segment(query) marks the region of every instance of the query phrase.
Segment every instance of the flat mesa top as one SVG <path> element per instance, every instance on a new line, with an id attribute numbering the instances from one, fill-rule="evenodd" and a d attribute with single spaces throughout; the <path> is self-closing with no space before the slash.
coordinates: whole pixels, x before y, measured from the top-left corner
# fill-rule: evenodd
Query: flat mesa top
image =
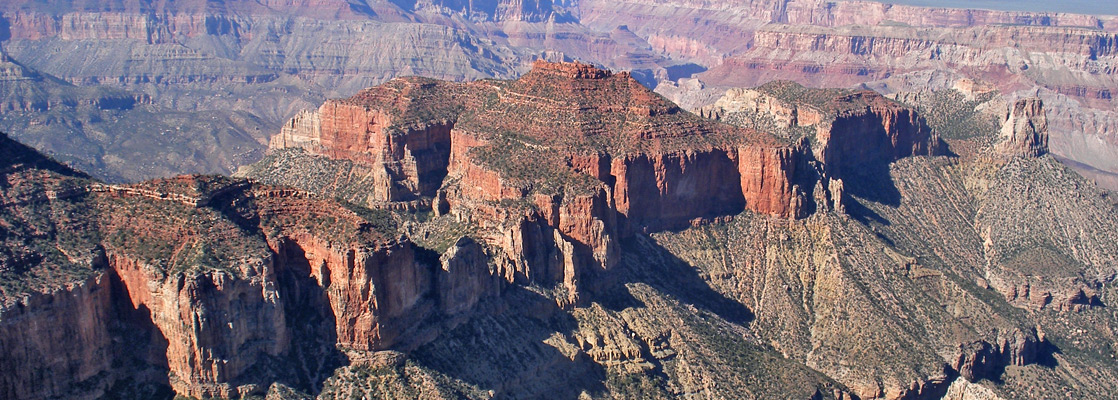
<path id="1" fill-rule="evenodd" d="M 869 107 L 880 108 L 906 108 L 906 107 L 871 90 L 855 90 L 835 88 L 807 88 L 795 82 L 782 80 L 769 82 L 754 89 L 759 92 L 766 94 L 785 102 L 799 106 L 808 106 L 833 117 L 852 111 Z"/>
<path id="2" fill-rule="evenodd" d="M 708 120 L 685 111 L 670 101 L 643 86 L 626 72 L 615 73 L 582 63 L 536 61 L 530 72 L 515 80 L 482 80 L 465 83 L 448 82 L 416 77 L 398 78 L 376 87 L 364 90 L 351 98 L 333 101 L 343 104 L 363 106 L 368 110 L 377 110 L 394 118 L 392 125 L 401 131 L 435 122 L 453 122 L 455 130 L 489 140 L 502 137 L 512 137 L 532 145 L 617 154 L 648 151 L 669 151 L 707 148 L 745 143 L 780 145 L 779 141 L 769 135 Z"/>

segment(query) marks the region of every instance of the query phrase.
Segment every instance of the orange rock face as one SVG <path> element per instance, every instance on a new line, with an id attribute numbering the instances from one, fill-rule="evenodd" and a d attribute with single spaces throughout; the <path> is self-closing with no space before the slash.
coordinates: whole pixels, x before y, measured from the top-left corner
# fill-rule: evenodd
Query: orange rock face
<path id="1" fill-rule="evenodd" d="M 32 295 L 13 305 L 6 305 L 0 311 L 0 352 L 0 367 L 6 372 L 0 380 L 0 398 L 53 398 L 70 396 L 74 383 L 91 381 L 99 374 L 110 369 L 113 359 L 113 345 L 109 327 L 111 308 L 109 280 L 103 275 L 85 281 L 66 290 Z"/>
<path id="2" fill-rule="evenodd" d="M 581 63 L 552 63 L 539 61 L 529 73 L 516 81 L 443 82 L 419 78 L 397 79 L 342 100 L 330 100 L 316 111 L 299 114 L 272 141 L 272 148 L 302 148 L 314 154 L 361 163 L 383 172 L 376 187 L 389 188 L 375 194 L 378 201 L 438 197 L 440 210 L 477 222 L 490 232 L 489 244 L 505 250 L 509 257 L 501 275 L 514 282 L 523 279 L 546 284 L 561 283 L 575 293 L 579 274 L 615 265 L 618 239 L 635 231 L 681 227 L 698 220 L 731 215 L 747 210 L 784 218 L 801 218 L 816 208 L 809 193 L 822 173 L 841 178 L 840 170 L 857 168 L 862 160 L 887 162 L 910 155 L 936 153 L 938 141 L 915 113 L 872 92 L 859 92 L 827 99 L 830 103 L 818 110 L 771 103 L 764 109 L 787 111 L 786 124 L 823 124 L 824 114 L 835 116 L 815 136 L 820 145 L 813 150 L 806 140 L 798 141 L 711 121 L 686 112 L 642 86 L 625 72 L 616 74 Z M 832 166 L 833 174 L 813 166 L 815 159 Z"/>
<path id="3" fill-rule="evenodd" d="M 401 119 L 385 110 L 328 100 L 317 112 L 303 112 L 293 118 L 271 142 L 272 148 L 302 148 L 312 153 L 339 159 L 348 159 L 376 166 L 378 187 L 375 197 L 386 201 L 409 200 L 418 195 L 431 195 L 438 187 L 445 172 L 450 149 L 450 124 L 446 121 L 427 121 L 423 124 L 400 128 Z"/>
<path id="4" fill-rule="evenodd" d="M 140 238 L 106 245 L 108 270 L 121 289 L 120 294 L 132 310 L 144 311 L 159 340 L 147 346 L 165 348 L 157 355 L 170 371 L 169 383 L 177 393 L 197 397 L 237 397 L 258 389 L 241 383 L 259 381 L 259 374 L 249 372 L 271 358 L 289 356 L 302 323 L 318 320 L 332 332 L 320 332 L 342 349 L 362 351 L 380 350 L 394 345 L 399 334 L 432 308 L 420 301 L 432 285 L 435 266 L 415 262 L 410 244 L 379 237 L 361 226 L 362 220 L 337 205 L 297 191 L 238 186 L 232 190 L 218 190 L 216 195 L 203 195 L 189 205 L 191 179 L 177 179 L 106 193 L 109 198 L 129 201 L 138 197 L 164 203 L 162 212 L 109 214 L 101 229 L 107 236 L 126 235 Z M 206 222 L 205 213 L 190 210 L 199 206 L 221 207 L 227 196 L 232 198 L 245 226 L 259 225 L 267 241 L 244 237 L 230 221 L 214 220 L 210 232 L 198 231 L 197 224 Z M 150 241 L 180 244 L 169 260 L 154 258 L 141 247 Z M 210 255 L 219 258 L 202 263 L 234 262 L 228 269 L 210 268 L 190 273 L 192 257 Z M 199 237 L 225 238 L 219 246 L 242 247 L 234 260 L 220 260 L 223 250 Z M 145 230 L 146 225 L 169 227 L 155 232 Z M 171 273 L 158 265 L 171 262 Z M 147 196 L 148 190 L 159 195 Z M 172 272 L 186 268 L 186 273 Z"/>
<path id="5" fill-rule="evenodd" d="M 210 273 L 195 276 L 177 275 L 161 280 L 150 267 L 145 271 L 144 263 L 122 255 L 111 254 L 108 259 L 112 272 L 121 283 L 130 305 L 136 310 L 146 310 L 166 347 L 164 356 L 170 373 L 170 383 L 177 393 L 198 397 L 207 396 L 233 397 L 237 395 L 236 386 L 229 383 L 239 381 L 246 370 L 266 356 L 279 356 L 285 352 L 289 343 L 280 295 L 264 276 L 253 279 L 237 279 L 230 274 Z"/>
<path id="6" fill-rule="evenodd" d="M 427 306 L 420 304 L 421 298 L 427 294 L 433 278 L 431 270 L 415 262 L 411 248 L 398 244 L 372 250 L 357 248 L 342 249 L 332 248 L 320 238 L 301 235 L 297 238 L 287 238 L 281 242 L 282 260 L 288 268 L 302 266 L 304 262 L 310 267 L 309 276 L 321 285 L 334 318 L 338 346 L 359 351 L 371 351 L 389 348 L 396 340 L 400 332 L 396 327 L 407 324 L 396 320 L 409 319 L 408 313 Z"/>
<path id="7" fill-rule="evenodd" d="M 1035 157 L 1045 154 L 1048 150 L 1048 124 L 1042 101 L 1037 98 L 1020 99 L 1012 105 L 1006 114 L 1001 134 L 1001 142 L 998 146 L 998 150 L 1004 154 Z"/>
<path id="8" fill-rule="evenodd" d="M 0 287 L 0 368 L 27 372 L 4 374 L 0 390 L 4 398 L 99 397 L 117 380 L 134 373 L 148 381 L 163 382 L 183 396 L 232 398 L 262 393 L 270 381 L 284 378 L 284 372 L 268 367 L 280 359 L 318 358 L 345 357 L 341 352 L 369 352 L 400 346 L 421 320 L 438 313 L 450 315 L 464 312 L 497 289 L 485 262 L 477 263 L 478 249 L 462 242 L 440 262 L 418 262 L 413 245 L 337 203 L 301 191 L 269 187 L 224 178 L 182 177 L 119 187 L 38 173 L 34 175 L 4 177 L 21 188 L 0 196 L 6 207 L 38 207 L 42 204 L 80 201 L 81 207 L 70 213 L 80 218 L 82 238 L 61 241 L 76 248 L 56 267 L 53 259 L 30 260 L 52 268 L 75 268 L 88 276 L 80 279 L 61 275 L 17 297 L 10 286 Z M 36 181 L 52 185 L 42 189 L 29 183 Z"/>
<path id="9" fill-rule="evenodd" d="M 775 81 L 756 88 L 729 90 L 712 105 L 696 110 L 700 114 L 735 125 L 755 127 L 790 139 L 799 138 L 794 146 L 768 149 L 750 148 L 742 150 L 742 184 L 750 197 L 765 196 L 761 202 L 767 212 L 798 217 L 816 208 L 842 211 L 843 179 L 871 180 L 887 174 L 888 163 L 909 156 L 942 154 L 946 148 L 921 116 L 911 109 L 871 91 L 857 91 L 837 89 L 810 89 L 789 81 Z M 768 170 L 774 164 L 781 172 L 775 176 Z M 808 190 L 814 198 L 808 199 Z"/>
<path id="10" fill-rule="evenodd" d="M 797 173 L 802 162 L 806 161 L 802 148 L 745 148 L 740 151 L 738 163 L 741 174 L 741 187 L 744 197 L 751 200 L 751 209 L 758 212 L 779 215 L 785 217 L 805 217 L 806 207 L 803 190 L 795 183 L 798 179 Z"/>
<path id="11" fill-rule="evenodd" d="M 803 216 L 805 207 L 794 202 L 786 168 L 793 160 L 738 155 L 759 144 L 776 150 L 782 146 L 771 137 L 705 120 L 690 114 L 640 85 L 626 73 L 615 74 L 585 64 L 537 62 L 531 72 L 517 81 L 441 82 L 417 78 L 398 79 L 362 92 L 350 99 L 328 101 L 316 112 L 299 114 L 270 142 L 273 148 L 302 148 L 315 154 L 362 163 L 384 171 L 375 197 L 383 202 L 431 195 L 442 189 L 450 212 L 465 215 L 488 226 L 519 227 L 494 236 L 491 242 L 511 252 L 508 277 L 533 275 L 543 282 L 564 282 L 573 289 L 578 271 L 584 268 L 608 268 L 616 262 L 616 239 L 634 229 L 657 229 L 685 224 L 695 219 L 735 214 L 746 208 L 783 217 Z M 511 213 L 507 203 L 527 200 L 532 209 Z M 543 248 L 537 256 L 520 254 L 537 244 Z M 742 169 L 765 176 L 742 176 Z M 742 187 L 752 180 L 758 181 L 753 187 Z M 539 226 L 523 231 L 524 224 Z"/>

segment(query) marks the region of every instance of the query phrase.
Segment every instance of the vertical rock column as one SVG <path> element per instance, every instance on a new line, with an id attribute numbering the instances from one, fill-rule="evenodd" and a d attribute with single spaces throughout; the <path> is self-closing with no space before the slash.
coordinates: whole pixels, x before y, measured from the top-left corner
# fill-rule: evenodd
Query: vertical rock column
<path id="1" fill-rule="evenodd" d="M 797 183 L 799 166 L 804 156 L 800 147 L 751 147 L 741 147 L 738 152 L 738 166 L 741 179 L 741 189 L 748 209 L 755 212 L 789 218 L 798 218 L 806 216 L 808 209 L 808 200 L 801 186 Z"/>
<path id="2" fill-rule="evenodd" d="M 109 254 L 109 263 L 120 280 L 132 308 L 149 310 L 151 321 L 166 340 L 166 358 L 170 371 L 170 384 L 178 394 L 196 397 L 231 397 L 240 395 L 238 385 L 247 370 L 261 361 L 263 356 L 279 356 L 288 350 L 287 324 L 270 259 L 257 260 L 245 266 L 249 276 L 237 277 L 228 272 L 212 270 L 194 274 L 177 274 L 163 277 L 152 268 L 127 256 Z"/>
<path id="3" fill-rule="evenodd" d="M 37 293 L 0 308 L 0 370 L 6 371 L 0 377 L 0 398 L 19 399 L 64 397 L 73 395 L 73 387 L 87 381 L 103 385 L 108 379 L 88 380 L 109 371 L 113 362 L 112 339 L 108 328 L 111 315 L 111 306 L 109 280 L 107 274 L 99 273 L 80 284 L 50 293 Z"/>
<path id="4" fill-rule="evenodd" d="M 1030 157 L 1038 157 L 1048 152 L 1048 124 L 1042 101 L 1038 98 L 1027 98 L 1016 101 L 1008 110 L 1001 129 L 1000 141 L 997 146 L 997 151 L 1008 155 Z"/>

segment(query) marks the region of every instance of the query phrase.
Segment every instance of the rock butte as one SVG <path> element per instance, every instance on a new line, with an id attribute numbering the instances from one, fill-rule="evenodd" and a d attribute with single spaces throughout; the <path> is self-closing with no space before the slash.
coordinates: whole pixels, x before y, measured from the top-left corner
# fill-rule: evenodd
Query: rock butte
<path id="1" fill-rule="evenodd" d="M 539 255 L 517 253 L 506 276 L 532 276 L 535 270 L 566 283 L 571 293 L 577 293 L 577 275 L 589 265 L 608 270 L 616 261 L 616 240 L 638 230 L 677 228 L 699 220 L 737 214 L 744 210 L 787 218 L 802 218 L 817 208 L 835 207 L 829 188 L 841 186 L 841 179 L 866 164 L 880 164 L 911 155 L 939 155 L 941 142 L 912 110 L 870 91 L 844 92 L 822 99 L 816 118 L 830 120 L 829 130 L 821 128 L 808 137 L 782 137 L 710 121 L 683 110 L 637 83 L 628 73 L 614 73 L 585 64 L 537 61 L 530 72 L 514 81 L 483 80 L 469 83 L 443 82 L 420 78 L 399 78 L 346 99 L 326 101 L 317 111 L 300 113 L 270 140 L 272 149 L 299 148 L 318 155 L 353 161 L 372 167 L 376 200 L 387 202 L 434 198 L 434 208 L 486 224 L 516 227 L 509 244 L 507 231 L 491 242 L 510 251 L 532 241 L 525 228 L 577 244 L 575 253 L 562 256 L 575 262 L 557 270 L 539 267 Z M 513 212 L 515 202 L 531 206 L 524 212 Z M 810 191 L 819 186 L 819 205 Z"/>

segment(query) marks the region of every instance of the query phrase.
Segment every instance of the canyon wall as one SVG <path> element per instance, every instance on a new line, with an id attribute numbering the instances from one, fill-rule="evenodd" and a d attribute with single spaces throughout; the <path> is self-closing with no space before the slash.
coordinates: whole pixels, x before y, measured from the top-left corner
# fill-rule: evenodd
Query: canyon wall
<path id="1" fill-rule="evenodd" d="M 160 334 L 155 338 L 166 347 L 164 356 L 169 372 L 169 383 L 176 393 L 197 397 L 234 397 L 239 395 L 237 384 L 246 381 L 246 370 L 271 358 L 287 353 L 290 340 L 279 293 L 275 289 L 274 277 L 262 276 L 266 271 L 263 264 L 253 266 L 255 279 L 239 279 L 231 274 L 215 272 L 191 276 L 180 275 L 163 278 L 149 266 L 126 255 L 110 254 L 108 258 L 112 272 L 121 283 L 126 301 L 134 310 L 148 310 L 150 321 Z M 155 348 L 160 343 L 148 343 Z"/>
<path id="2" fill-rule="evenodd" d="M 270 148 L 299 148 L 311 153 L 338 159 L 348 159 L 374 167 L 376 188 L 373 194 L 377 199 L 385 201 L 411 200 L 418 196 L 432 196 L 446 174 L 451 150 L 450 143 L 452 120 L 438 121 L 418 121 L 413 125 L 400 128 L 402 118 L 386 110 L 332 100 L 325 103 L 315 112 L 303 111 L 282 127 L 280 134 L 272 137 Z M 436 102 L 441 99 L 427 99 Z"/>
<path id="3" fill-rule="evenodd" d="M 885 98 L 876 92 L 833 89 L 809 89 L 790 81 L 776 81 L 751 89 L 730 89 L 711 105 L 694 110 L 698 114 L 733 125 L 757 129 L 795 141 L 795 146 L 776 152 L 777 164 L 791 179 L 775 179 L 765 176 L 764 169 L 753 168 L 751 173 L 742 173 L 743 187 L 759 192 L 774 192 L 757 188 L 764 185 L 781 185 L 784 195 L 767 201 L 767 207 L 783 215 L 805 216 L 807 211 L 822 210 L 843 210 L 844 181 L 857 181 L 859 186 L 881 179 L 888 174 L 889 164 L 906 157 L 947 154 L 947 147 L 916 110 Z M 754 182 L 747 185 L 746 179 Z"/>
<path id="4" fill-rule="evenodd" d="M 941 85 L 944 78 L 925 79 L 925 74 L 951 74 L 994 82 L 1003 93 L 1045 88 L 1082 104 L 1052 101 L 1054 151 L 1062 157 L 1106 172 L 1114 169 L 1104 156 L 1116 148 L 1106 120 L 1116 87 L 1114 62 L 1118 19 L 1108 16 L 914 7 L 863 1 L 753 1 L 741 4 L 712 1 L 580 1 L 388 2 L 317 0 L 233 4 L 204 2 L 135 4 L 101 2 L 82 8 L 66 2 L 10 2 L 0 7 L 5 53 L 28 68 L 79 86 L 128 90 L 116 97 L 133 106 L 95 112 L 67 113 L 90 106 L 45 107 L 33 91 L 10 91 L 7 108 L 28 114 L 4 125 L 22 139 L 75 161 L 98 176 L 119 182 L 182 173 L 228 173 L 262 155 L 269 135 L 303 108 L 402 76 L 416 75 L 455 80 L 514 77 L 529 70 L 531 60 L 581 60 L 632 73 L 644 86 L 655 87 L 689 109 L 707 104 L 726 88 L 753 86 L 775 79 L 789 79 L 814 86 L 851 86 L 865 84 L 888 93 L 898 78 L 928 86 Z M 221 145 L 176 130 L 184 117 L 167 117 L 170 112 L 206 112 L 191 128 L 220 136 Z M 143 141 L 119 140 L 103 133 L 153 121 L 166 120 L 167 127 L 142 131 Z M 1082 145 L 1096 136 L 1110 144 L 1098 150 Z M 76 129 L 82 145 L 57 139 Z M 1102 131 L 1080 131 L 1085 116 Z M 384 192 L 406 193 L 386 186 Z"/>
<path id="5" fill-rule="evenodd" d="M 996 87 L 1010 102 L 1022 97 L 1042 97 L 1048 105 L 1053 153 L 1084 174 L 1113 189 L 1114 164 L 1109 161 L 1116 145 L 1112 127 L 1113 94 L 1118 88 L 1115 48 L 1118 18 L 1105 15 L 1080 15 L 1050 12 L 1019 12 L 906 6 L 864 1 L 757 1 L 738 4 L 713 1 L 669 1 L 580 2 L 580 23 L 602 31 L 622 24 L 661 52 L 697 63 L 691 74 L 660 80 L 656 90 L 689 109 L 710 105 L 725 90 L 736 87 L 752 87 L 777 79 L 791 80 L 813 87 L 867 87 L 886 93 L 950 88 L 957 80 L 976 79 Z"/>
<path id="6" fill-rule="evenodd" d="M 374 187 L 394 190 L 375 190 L 367 205 L 381 207 L 395 201 L 428 198 L 436 213 L 448 213 L 482 226 L 481 238 L 507 255 L 499 274 L 511 282 L 561 283 L 575 302 L 581 275 L 608 270 L 617 263 L 618 240 L 638 232 L 674 229 L 750 211 L 785 218 L 803 218 L 818 210 L 841 209 L 842 179 L 853 173 L 884 173 L 879 168 L 905 156 L 942 154 L 940 141 L 914 111 L 871 92 L 820 93 L 795 85 L 799 95 L 822 99 L 821 106 L 811 107 L 767 95 L 729 101 L 744 107 L 780 109 L 787 127 L 812 130 L 811 139 L 719 124 L 685 112 L 635 82 L 628 73 L 615 74 L 580 63 L 540 63 L 516 81 L 482 81 L 464 84 L 406 78 L 394 80 L 348 99 L 330 100 L 317 109 L 296 115 L 271 142 L 274 151 L 302 150 L 309 154 L 369 166 L 373 171 Z M 279 176 L 269 181 L 300 186 L 300 177 Z M 699 114 L 726 114 L 721 108 Z M 347 186 L 346 179 L 326 186 Z"/>
<path id="7" fill-rule="evenodd" d="M 112 368 L 115 349 L 109 327 L 113 317 L 108 276 L 102 273 L 66 288 L 49 293 L 36 293 L 5 305 L 0 311 L 0 346 L 4 352 L 0 359 L 0 365 L 6 372 L 0 382 L 0 394 L 6 398 L 60 398 L 76 395 L 82 398 L 96 398 L 107 389 L 103 378 Z M 82 383 L 91 387 L 87 393 L 73 393 L 73 387 Z"/>
<path id="8" fill-rule="evenodd" d="M 607 153 L 563 155 L 556 161 L 575 174 L 592 176 L 589 186 L 607 186 L 611 205 L 634 226 L 675 225 L 697 218 L 732 214 L 744 208 L 785 217 L 805 215 L 806 205 L 792 207 L 796 170 L 804 170 L 809 157 L 802 143 L 775 144 L 774 139 L 751 131 L 725 132 L 725 126 L 705 123 L 652 101 L 647 104 L 602 109 L 607 120 L 615 117 L 608 113 L 647 112 L 666 129 L 656 133 L 651 149 L 616 155 Z M 529 158 L 512 161 L 496 160 L 484 150 L 496 143 L 492 133 L 475 131 L 513 119 L 506 109 L 475 110 L 465 124 L 458 123 L 458 110 L 442 110 L 434 124 L 408 121 L 407 129 L 394 127 L 414 111 L 380 108 L 378 102 L 400 103 L 410 101 L 406 96 L 390 101 L 379 96 L 388 89 L 414 85 L 408 80 L 397 80 L 346 100 L 330 100 L 315 112 L 304 112 L 289 122 L 271 144 L 274 149 L 300 148 L 314 154 L 387 168 L 406 164 L 406 173 L 385 172 L 383 186 L 402 185 L 414 196 L 431 196 L 445 175 L 461 180 L 461 197 L 491 201 L 524 198 L 535 189 L 517 174 L 534 173 L 510 169 L 528 168 Z M 816 158 L 841 170 L 847 160 L 890 161 L 911 155 L 938 154 L 938 140 L 911 110 L 864 92 L 848 99 L 833 99 L 837 103 L 866 104 L 861 108 L 852 107 L 818 127 Z M 577 91 L 596 90 L 603 96 L 619 96 L 608 88 L 628 78 L 574 64 L 539 63 L 534 71 L 513 84 L 533 88 L 536 80 L 558 79 L 560 84 L 574 83 Z M 559 110 L 534 94 L 510 92 L 502 96 L 516 98 L 521 107 L 542 109 L 530 131 L 546 125 Z M 484 96 L 495 89 L 488 83 L 462 84 L 440 83 L 447 92 L 466 90 L 464 98 Z M 599 138 L 577 130 L 603 128 L 574 126 L 569 139 L 548 136 L 537 139 L 543 143 L 578 143 Z M 804 110 L 804 119 L 823 118 L 820 111 Z M 377 200 L 392 201 L 403 197 L 386 191 Z M 627 146 L 633 139 L 623 134 L 612 142 Z M 485 127 L 469 125 L 488 112 Z M 730 144 L 741 141 L 762 140 L 758 146 Z M 557 69 L 556 65 L 569 66 L 569 70 Z M 444 101 L 457 102 L 445 94 Z M 800 172 L 810 181 L 808 170 Z M 505 149 L 514 157 L 516 149 Z M 423 181 L 424 175 L 438 179 Z M 559 99 L 566 94 L 552 93 Z"/>
<path id="9" fill-rule="evenodd" d="M 26 279 L 44 288 L 14 286 L 25 278 L 5 278 L 0 313 L 0 345 L 6 350 L 0 361 L 9 372 L 0 380 L 0 392 L 11 398 L 98 398 L 122 385 L 164 385 L 181 396 L 230 398 L 265 393 L 272 381 L 296 385 L 345 361 L 374 351 L 419 345 L 424 340 L 406 336 L 440 327 L 419 327 L 420 322 L 432 315 L 452 316 L 470 312 L 476 304 L 500 290 L 485 264 L 475 264 L 479 249 L 461 242 L 439 260 L 417 260 L 415 245 L 334 202 L 300 191 L 261 186 L 222 178 L 188 176 L 127 186 L 110 186 L 34 171 L 45 187 L 4 194 L 5 207 L 24 210 L 77 208 L 69 218 L 83 219 L 77 235 L 62 231 L 56 239 L 71 255 L 30 253 Z M 299 371 L 271 367 L 282 360 L 304 365 Z M 24 179 L 21 172 L 5 176 L 15 182 Z M 14 265 L 6 260 L 5 273 Z"/>
<path id="10" fill-rule="evenodd" d="M 937 155 L 944 154 L 939 137 L 929 128 L 924 120 L 913 110 L 890 101 L 873 92 L 862 92 L 852 95 L 859 98 L 850 102 L 868 102 L 866 106 L 837 113 L 828 126 L 822 125 L 818 127 L 816 140 L 822 143 L 818 157 L 832 174 L 837 177 L 850 174 L 866 164 L 881 164 L 916 155 Z"/>

